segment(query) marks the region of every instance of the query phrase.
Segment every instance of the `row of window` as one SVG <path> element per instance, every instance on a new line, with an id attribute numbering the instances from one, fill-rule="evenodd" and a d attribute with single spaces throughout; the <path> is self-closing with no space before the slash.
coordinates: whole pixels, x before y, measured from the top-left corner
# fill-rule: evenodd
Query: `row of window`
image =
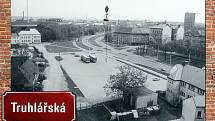
<path id="1" fill-rule="evenodd" d="M 32 37 L 30 36 L 21 36 L 21 39 L 30 39 Z M 32 36 L 35 38 L 40 38 L 40 36 Z"/>
<path id="2" fill-rule="evenodd" d="M 180 95 L 184 97 L 186 97 L 186 94 L 182 91 L 180 91 Z M 191 95 L 187 95 L 187 98 L 193 97 Z"/>
<path id="3" fill-rule="evenodd" d="M 201 95 L 204 95 L 204 91 L 201 89 L 199 89 L 192 85 L 188 84 L 188 89 L 195 92 L 196 88 L 197 89 L 197 93 Z M 186 88 L 187 84 L 188 83 L 182 82 L 180 82 L 180 86 Z"/>
<path id="4" fill-rule="evenodd" d="M 162 30 L 153 29 L 151 32 L 155 34 L 162 34 Z"/>

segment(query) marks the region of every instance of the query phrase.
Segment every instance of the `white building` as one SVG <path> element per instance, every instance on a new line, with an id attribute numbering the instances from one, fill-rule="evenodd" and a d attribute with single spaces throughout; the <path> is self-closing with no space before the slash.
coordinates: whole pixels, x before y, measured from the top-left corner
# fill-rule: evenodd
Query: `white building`
<path id="1" fill-rule="evenodd" d="M 185 100 L 183 101 L 182 116 L 180 119 L 172 120 L 173 121 L 204 121 L 205 119 L 205 97 L 203 96 L 196 96 L 198 97 L 193 97 Z"/>
<path id="2" fill-rule="evenodd" d="M 165 43 L 171 42 L 172 32 L 172 27 L 171 29 L 170 25 L 166 24 L 161 24 L 154 26 L 150 27 L 151 31 L 152 32 L 150 32 L 152 37 L 154 37 L 153 35 L 158 36 L 160 34 L 162 35 L 160 36 L 161 38 L 158 38 L 156 37 L 155 36 L 155 40 L 158 39 L 159 42 L 159 39 L 160 39 L 162 44 L 167 44 Z"/>
<path id="3" fill-rule="evenodd" d="M 17 34 L 19 35 L 13 34 L 12 35 L 12 42 L 10 43 L 15 44 L 40 44 L 41 42 L 41 34 L 35 29 L 30 29 L 30 31 L 21 31 Z"/>
<path id="4" fill-rule="evenodd" d="M 177 64 L 172 68 L 170 72 L 170 76 L 168 76 L 168 81 L 167 85 L 166 98 L 168 102 L 174 106 L 181 106 L 183 101 L 184 100 L 188 98 L 204 95 L 205 95 L 205 70 L 192 66 L 184 64 Z"/>
<path id="5" fill-rule="evenodd" d="M 185 27 L 181 26 L 177 29 L 176 36 L 176 40 L 183 40 L 184 36 L 184 28 Z"/>

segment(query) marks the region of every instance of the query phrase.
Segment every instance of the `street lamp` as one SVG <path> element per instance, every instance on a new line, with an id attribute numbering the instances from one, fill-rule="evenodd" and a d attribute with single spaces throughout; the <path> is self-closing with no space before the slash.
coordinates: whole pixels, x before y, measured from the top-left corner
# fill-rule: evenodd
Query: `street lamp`
<path id="1" fill-rule="evenodd" d="M 105 13 L 105 17 L 106 16 L 104 20 L 105 23 L 106 21 L 106 23 L 110 20 L 108 20 L 108 15 L 109 7 L 107 5 L 105 8 L 106 15 Z M 105 25 L 107 25 L 107 32 L 105 28 L 105 32 L 106 40 L 105 39 L 106 42 L 106 63 L 107 61 L 107 47 L 108 37 L 107 33 L 108 29 L 108 24 Z"/>

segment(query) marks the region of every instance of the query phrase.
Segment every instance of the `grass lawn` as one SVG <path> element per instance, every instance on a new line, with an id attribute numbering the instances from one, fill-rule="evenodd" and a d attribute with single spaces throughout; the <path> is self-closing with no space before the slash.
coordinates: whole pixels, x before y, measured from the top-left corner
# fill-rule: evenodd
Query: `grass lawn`
<path id="1" fill-rule="evenodd" d="M 68 48 L 54 46 L 50 45 L 46 45 L 45 47 L 48 52 L 51 53 L 55 53 L 68 52 L 79 52 L 82 51 L 77 48 L 70 48 L 66 47 Z"/>
<path id="2" fill-rule="evenodd" d="M 79 46 L 79 47 L 84 49 L 87 50 L 92 50 L 94 49 L 83 44 L 84 43 L 80 40 L 81 41 L 76 41 L 77 46 Z"/>
<path id="3" fill-rule="evenodd" d="M 76 46 L 75 47 L 71 41 L 68 41 L 64 42 L 56 42 L 50 45 L 55 45 L 60 46 L 67 47 L 75 49 L 76 47 L 78 49 Z"/>

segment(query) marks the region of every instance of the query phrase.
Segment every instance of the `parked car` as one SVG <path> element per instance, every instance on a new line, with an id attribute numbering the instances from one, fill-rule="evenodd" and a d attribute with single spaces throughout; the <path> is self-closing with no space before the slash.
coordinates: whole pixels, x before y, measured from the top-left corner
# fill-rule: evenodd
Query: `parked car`
<path id="1" fill-rule="evenodd" d="M 159 81 L 160 79 L 156 77 L 152 79 L 154 80 L 152 81 Z"/>
<path id="2" fill-rule="evenodd" d="M 86 63 L 90 63 L 90 57 L 85 55 L 81 55 L 81 60 Z"/>

